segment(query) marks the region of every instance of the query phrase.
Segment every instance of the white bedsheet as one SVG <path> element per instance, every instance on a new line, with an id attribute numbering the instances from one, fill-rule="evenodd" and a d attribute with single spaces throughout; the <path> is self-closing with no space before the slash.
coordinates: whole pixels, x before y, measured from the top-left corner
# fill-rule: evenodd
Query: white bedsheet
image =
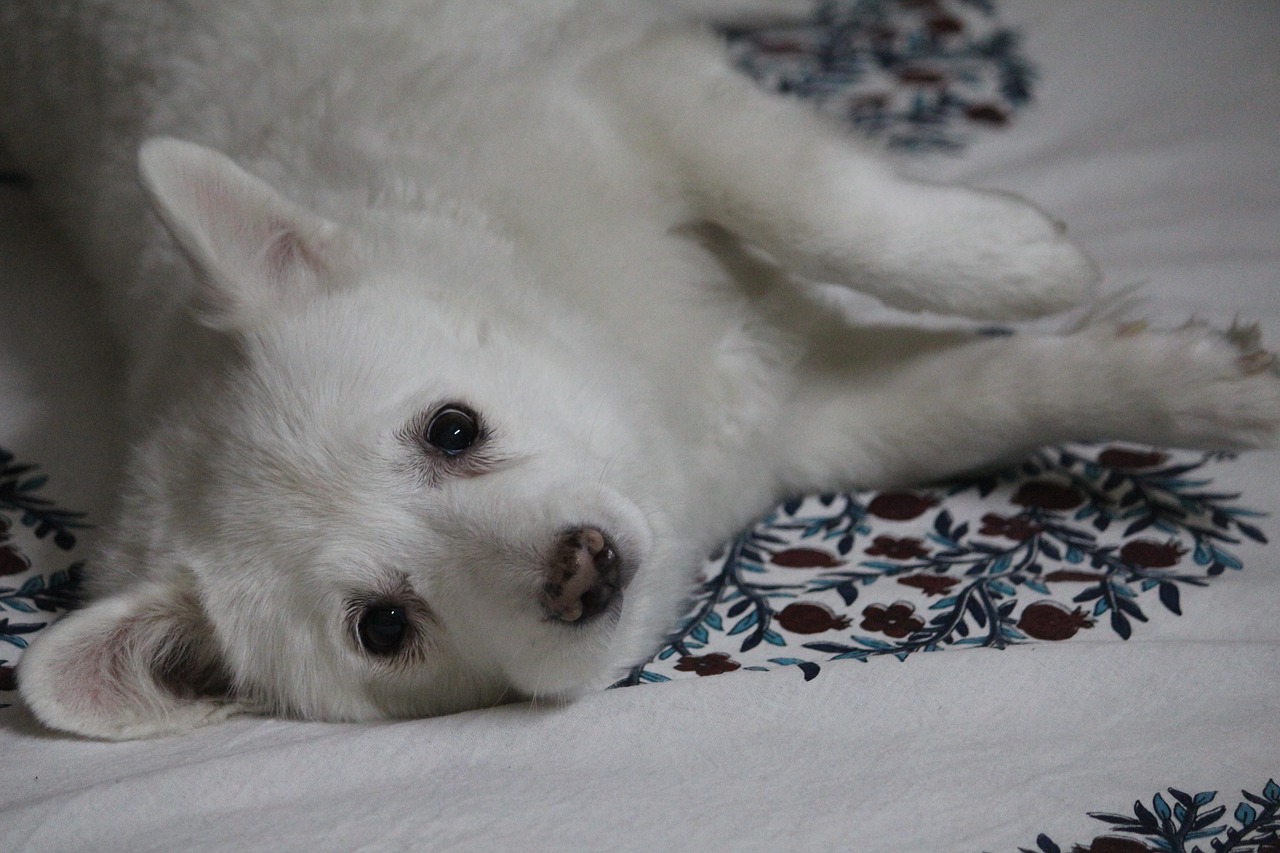
<path id="1" fill-rule="evenodd" d="M 1102 619 L 1070 640 L 859 661 L 826 661 L 810 681 L 795 667 L 733 672 L 608 691 L 563 707 L 511 706 L 435 719 L 371 725 L 341 725 L 241 718 L 173 740 L 112 744 L 66 739 L 38 728 L 11 692 L 1 692 L 0 763 L 0 850 L 737 850 L 980 851 L 1111 849 L 1093 839 L 1125 832 L 1089 812 L 1134 815 L 1134 803 L 1177 824 L 1183 791 L 1201 814 L 1227 807 L 1201 830 L 1264 824 L 1280 804 L 1280 695 L 1280 564 L 1274 547 L 1238 536 L 1227 550 L 1241 564 L 1182 594 L 1179 614 L 1143 598 L 1145 621 L 1124 641 Z M 1145 282 L 1143 316 L 1176 323 L 1194 314 L 1226 325 L 1238 314 L 1259 321 L 1271 346 L 1280 345 L 1280 4 L 1272 2 L 1064 2 L 1004 0 L 1000 14 L 1024 34 L 1023 52 L 1040 68 L 1034 103 L 1004 129 L 976 134 L 958 155 L 911 156 L 904 165 L 913 172 L 1014 190 L 1055 211 L 1099 261 L 1111 286 Z M 118 371 L 88 290 L 37 220 L 21 187 L 0 187 L 0 445 L 50 477 L 32 490 L 99 520 L 108 505 Z M 1273 514 L 1247 519 L 1273 541 L 1280 537 L 1280 453 L 1254 452 L 1233 461 L 1213 459 L 1197 472 L 1214 492 L 1241 493 L 1231 504 Z M 7 534 L 39 571 L 54 572 L 83 557 L 93 532 L 68 551 L 14 520 Z M 960 495 L 956 506 L 984 512 L 977 495 Z M 13 624 L 49 618 L 2 609 Z M 0 642 L 0 659 L 12 664 L 21 650 Z M 3 588 L 29 575 L 0 576 Z"/>

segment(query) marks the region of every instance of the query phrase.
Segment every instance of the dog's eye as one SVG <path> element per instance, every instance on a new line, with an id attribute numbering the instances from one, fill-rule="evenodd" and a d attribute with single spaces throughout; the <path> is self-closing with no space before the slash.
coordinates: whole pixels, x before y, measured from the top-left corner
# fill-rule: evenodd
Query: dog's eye
<path id="1" fill-rule="evenodd" d="M 432 417 L 426 429 L 425 438 L 430 445 L 451 456 L 462 453 L 476 442 L 480 431 L 475 417 L 466 411 L 452 407 L 441 410 Z"/>
<path id="2" fill-rule="evenodd" d="M 368 652 L 378 655 L 390 655 L 396 653 L 403 644 L 408 632 L 408 621 L 405 611 L 401 608 L 393 606 L 371 606 L 361 615 L 358 625 L 358 634 L 361 643 Z"/>

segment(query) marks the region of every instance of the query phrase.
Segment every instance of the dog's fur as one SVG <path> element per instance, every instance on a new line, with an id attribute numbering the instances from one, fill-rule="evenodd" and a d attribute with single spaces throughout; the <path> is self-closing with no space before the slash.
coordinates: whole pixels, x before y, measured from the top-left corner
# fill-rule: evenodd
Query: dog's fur
<path id="1" fill-rule="evenodd" d="M 813 293 L 812 280 L 841 284 L 898 306 L 1002 321 L 1041 315 L 1088 300 L 1097 274 L 1056 222 L 1011 196 L 901 180 L 803 105 L 766 95 L 725 64 L 722 45 L 701 22 L 805 4 L 684 0 L 383 0 L 367 3 L 7 0 L 0 9 L 0 132 L 106 291 L 131 358 L 135 435 L 120 516 L 94 569 L 94 600 L 40 635 L 19 664 L 22 696 L 47 724 L 96 737 L 123 738 L 187 730 L 241 709 L 342 721 L 443 713 L 524 697 L 562 697 L 605 684 L 651 652 L 674 621 L 701 555 L 779 498 L 806 490 L 882 486 L 963 471 L 1057 440 L 1098 438 L 1239 447 L 1269 443 L 1280 418 L 1280 385 L 1254 335 L 1190 327 L 1165 334 L 1102 322 L 1063 336 L 999 336 L 858 326 Z M 470 446 L 452 455 L 430 440 L 433 415 L 450 406 L 475 413 L 480 431 Z M 394 617 L 404 638 L 381 652 L 365 636 L 371 613 Z M 582 580 L 625 588 L 588 613 Z"/>

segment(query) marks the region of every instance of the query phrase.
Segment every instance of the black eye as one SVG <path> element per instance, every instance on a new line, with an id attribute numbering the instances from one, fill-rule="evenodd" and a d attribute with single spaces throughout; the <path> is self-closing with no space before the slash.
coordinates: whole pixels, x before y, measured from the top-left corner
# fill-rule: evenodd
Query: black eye
<path id="1" fill-rule="evenodd" d="M 402 645 L 408 632 L 408 620 L 404 610 L 398 606 L 370 606 L 361 616 L 358 625 L 358 634 L 361 643 L 368 652 L 378 655 L 390 655 L 396 653 Z"/>
<path id="2" fill-rule="evenodd" d="M 451 407 L 443 409 L 434 415 L 427 426 L 425 436 L 428 443 L 448 455 L 458 455 L 474 444 L 479 435 L 479 428 L 475 417 L 469 413 L 460 409 Z"/>

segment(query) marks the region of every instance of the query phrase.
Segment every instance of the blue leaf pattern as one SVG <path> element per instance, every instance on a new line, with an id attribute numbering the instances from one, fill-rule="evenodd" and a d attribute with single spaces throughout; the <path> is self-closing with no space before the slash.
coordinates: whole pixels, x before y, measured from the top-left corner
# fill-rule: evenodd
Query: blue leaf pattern
<path id="1" fill-rule="evenodd" d="M 1194 604 L 1189 592 L 1244 566 L 1232 548 L 1243 541 L 1267 541 L 1254 522 L 1262 514 L 1235 504 L 1236 494 L 1211 491 L 1213 466 L 1230 454 L 1161 450 L 1113 444 L 1048 447 L 1007 471 L 925 490 L 827 495 L 786 502 L 740 536 L 704 567 L 704 574 L 682 624 L 653 659 L 632 670 L 620 684 L 651 682 L 646 673 L 672 678 L 812 664 L 820 668 L 801 670 L 811 679 L 827 661 L 897 657 L 949 648 L 990 647 L 1069 640 L 1084 631 L 1108 630 L 1118 640 L 1129 640 L 1149 622 L 1182 616 Z M 851 542 L 844 552 L 832 542 Z M 1157 814 L 1168 805 L 1154 802 Z"/>
<path id="2" fill-rule="evenodd" d="M 1241 790 L 1244 800 L 1238 804 L 1233 814 L 1234 826 L 1217 823 L 1226 813 L 1226 806 L 1220 806 L 1201 812 L 1202 808 L 1211 804 L 1217 797 L 1217 791 L 1200 792 L 1193 796 L 1174 788 L 1166 789 L 1176 804 L 1172 809 L 1161 793 L 1155 794 L 1152 801 L 1154 811 L 1148 809 L 1139 801 L 1134 803 L 1133 816 L 1113 813 L 1090 812 L 1089 816 L 1107 825 L 1110 830 L 1086 843 L 1072 845 L 1071 850 L 1101 853 L 1138 853 L 1142 851 L 1178 851 L 1182 853 L 1275 853 L 1280 850 L 1280 788 L 1274 780 L 1268 780 L 1261 795 Z M 1036 837 L 1036 848 L 1019 848 L 1021 853 L 1060 853 L 1064 849 L 1045 834 Z M 1209 839 L 1208 848 L 1187 843 Z"/>

